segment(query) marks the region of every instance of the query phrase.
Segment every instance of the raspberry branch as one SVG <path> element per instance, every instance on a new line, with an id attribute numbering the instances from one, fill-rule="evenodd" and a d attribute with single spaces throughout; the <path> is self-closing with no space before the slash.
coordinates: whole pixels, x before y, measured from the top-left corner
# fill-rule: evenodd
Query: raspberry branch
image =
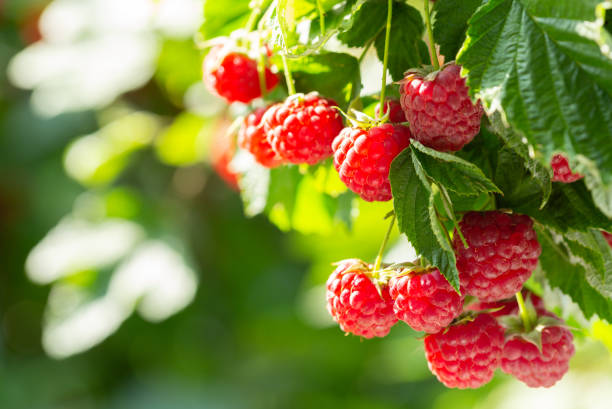
<path id="1" fill-rule="evenodd" d="M 386 86 L 386 76 L 387 72 L 388 60 L 390 37 L 390 32 L 392 20 L 392 8 L 393 0 L 388 0 L 388 8 L 386 25 L 385 40 L 383 63 L 382 81 L 380 97 L 380 105 L 379 112 L 384 115 L 384 105 Z"/>
<path id="2" fill-rule="evenodd" d="M 523 323 L 524 329 L 526 332 L 530 332 L 533 328 L 532 329 L 533 324 L 528 310 L 523 297 L 521 291 L 518 291 L 515 296 L 516 298 L 519 309 L 519 315 Z"/>
<path id="3" fill-rule="evenodd" d="M 391 221 L 389 225 L 389 227 L 381 245 L 380 249 L 376 258 L 374 267 L 374 271 L 379 271 L 381 266 L 384 250 L 390 237 L 395 220 L 395 215 L 394 211 L 391 215 Z"/>
<path id="4" fill-rule="evenodd" d="M 320 29 L 322 38 L 325 34 L 325 24 L 324 11 L 322 5 L 321 0 L 317 0 L 316 2 L 319 16 Z"/>
<path id="5" fill-rule="evenodd" d="M 430 56 L 433 66 L 436 71 L 440 69 L 437 53 L 435 48 L 435 44 L 431 22 L 431 19 L 429 5 L 429 0 L 424 0 L 425 16 L 427 30 L 428 34 L 430 50 Z"/>

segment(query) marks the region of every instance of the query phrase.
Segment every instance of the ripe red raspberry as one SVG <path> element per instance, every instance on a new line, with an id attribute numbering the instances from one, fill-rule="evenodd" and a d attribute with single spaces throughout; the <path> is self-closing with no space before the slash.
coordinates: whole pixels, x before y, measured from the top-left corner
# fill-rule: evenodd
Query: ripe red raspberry
<path id="1" fill-rule="evenodd" d="M 236 150 L 235 144 L 233 138 L 226 132 L 231 124 L 228 120 L 223 120 L 214 128 L 210 153 L 211 157 L 211 163 L 214 169 L 221 178 L 234 190 L 238 191 L 239 187 L 238 183 L 239 179 L 239 173 L 234 170 L 230 165 Z"/>
<path id="2" fill-rule="evenodd" d="M 443 331 L 436 334 L 428 335 L 424 338 L 425 352 L 429 367 L 439 380 L 448 387 L 465 388 L 478 388 L 491 380 L 497 367 L 499 367 L 504 339 L 504 330 L 490 314 L 480 314 L 472 321 L 450 326 L 447 331 Z"/>
<path id="3" fill-rule="evenodd" d="M 389 122 L 394 123 L 401 123 L 407 121 L 399 100 L 391 99 L 386 99 L 384 106 L 384 113 L 389 112 Z M 380 105 L 378 102 L 375 107 L 375 113 L 377 118 L 379 117 L 380 109 Z"/>
<path id="4" fill-rule="evenodd" d="M 266 137 L 261 120 L 267 108 L 258 108 L 245 117 L 238 133 L 238 142 L 240 147 L 248 151 L 253 155 L 257 162 L 266 167 L 272 168 L 282 164 L 282 159 L 273 150 Z"/>
<path id="5" fill-rule="evenodd" d="M 499 317 L 509 315 L 514 315 L 518 314 L 519 310 L 518 304 L 515 296 L 507 299 L 493 302 L 483 302 L 481 301 L 467 305 L 465 309 L 471 311 L 479 311 L 502 308 L 496 311 L 489 312 L 492 316 Z M 530 299 L 536 311 L 540 312 L 544 311 L 544 307 L 543 300 L 538 296 L 523 288 L 522 293 L 525 300 Z"/>
<path id="6" fill-rule="evenodd" d="M 481 103 L 473 104 L 469 97 L 465 81 L 460 75 L 460 67 L 454 64 L 449 64 L 440 71 L 426 76 L 419 72 L 409 72 L 401 83 L 400 88 L 401 97 L 400 101 L 414 138 L 423 144 L 434 149 L 442 151 L 455 151 L 459 150 L 473 139 L 480 129 L 480 122 L 483 111 Z M 429 78 L 435 75 L 433 79 Z"/>
<path id="7" fill-rule="evenodd" d="M 570 330 L 557 326 L 550 326 L 543 329 L 541 334 L 542 346 L 541 352 L 537 346 L 516 334 L 512 336 L 505 342 L 502 354 L 501 367 L 503 371 L 515 377 L 531 387 L 550 387 L 563 377 L 568 370 L 570 358 L 574 355 L 573 335 Z"/>
<path id="8" fill-rule="evenodd" d="M 362 261 L 355 259 L 349 259 L 341 262 L 329 278 L 327 282 L 327 308 L 332 317 L 340 326 L 343 331 L 367 338 L 386 336 L 397 320 L 393 312 L 393 302 L 389 295 L 389 291 L 386 285 L 380 288 L 381 294 L 367 274 L 372 268 Z"/>
<path id="9" fill-rule="evenodd" d="M 247 103 L 262 95 L 257 68 L 257 62 L 241 52 L 232 51 L 230 43 L 222 45 L 218 45 L 212 48 L 205 58 L 203 64 L 203 79 L 205 84 L 210 91 L 224 98 L 229 102 L 238 102 Z M 274 88 L 279 82 L 279 76 L 266 67 L 265 71 L 266 87 L 268 91 Z"/>
<path id="10" fill-rule="evenodd" d="M 417 271 L 393 277 L 389 281 L 390 294 L 394 302 L 393 306 L 395 314 L 399 319 L 405 322 L 416 331 L 422 331 L 433 334 L 439 332 L 450 324 L 462 311 L 463 299 L 450 285 L 436 267 L 425 271 Z"/>
<path id="11" fill-rule="evenodd" d="M 568 160 L 565 156 L 560 154 L 557 154 L 552 157 L 551 162 L 551 167 L 553 171 L 553 176 L 552 181 L 559 182 L 567 183 L 571 183 L 583 178 L 583 175 L 577 173 L 573 173 L 570 167 Z"/>
<path id="12" fill-rule="evenodd" d="M 482 301 L 489 302 L 509 298 L 521 289 L 524 283 L 530 276 L 537 264 L 541 249 L 534 230 L 532 226 L 533 222 L 528 216 L 507 214 L 496 211 L 486 212 L 468 212 L 458 224 L 469 246 L 465 249 L 456 230 L 454 235 L 453 242 L 461 284 L 466 293 L 477 297 Z"/>
<path id="13" fill-rule="evenodd" d="M 303 163 L 314 164 L 332 155 L 332 142 L 341 130 L 343 126 L 341 116 L 335 107 L 337 104 L 332 100 L 320 97 L 315 91 L 305 95 L 299 94 L 291 96 L 284 101 L 269 108 L 262 120 L 267 137 L 274 151 L 278 153 L 280 157 L 289 162 L 297 164 Z"/>
<path id="14" fill-rule="evenodd" d="M 612 246 L 612 234 L 605 231 L 602 231 L 602 234 L 608 243 L 611 248 Z"/>
<path id="15" fill-rule="evenodd" d="M 389 176 L 390 165 L 393 159 L 405 148 L 409 145 L 411 136 L 408 127 L 386 123 L 366 130 L 359 128 L 348 127 L 343 129 L 338 136 L 334 139 L 332 147 L 334 152 L 334 165 L 339 174 L 340 179 L 353 191 L 358 194 L 366 201 L 389 201 L 392 197 Z"/>

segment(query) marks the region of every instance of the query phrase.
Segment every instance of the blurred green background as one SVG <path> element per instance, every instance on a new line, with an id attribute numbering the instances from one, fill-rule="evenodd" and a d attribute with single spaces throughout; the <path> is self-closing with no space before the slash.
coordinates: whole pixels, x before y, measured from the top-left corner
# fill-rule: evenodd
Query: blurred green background
<path id="1" fill-rule="evenodd" d="M 446 390 L 428 371 L 419 338 L 404 324 L 397 325 L 387 338 L 366 341 L 344 336 L 326 315 L 323 286 L 334 261 L 355 256 L 372 261 L 387 226 L 381 220 L 391 205 L 357 203 L 358 215 L 351 230 L 329 218 L 309 196 L 316 183 L 304 184 L 297 207 L 303 224 L 294 227 L 301 232 L 284 233 L 262 216 L 245 219 L 239 194 L 214 172 L 216 139 L 240 108 L 228 109 L 206 91 L 200 81 L 201 52 L 194 47 L 193 36 L 201 23 L 201 0 L 53 0 L 0 0 L 0 408 L 15 409 L 308 408 L 589 408 L 610 408 L 612 386 L 611 329 L 604 323 L 587 323 L 568 377 L 550 390 L 532 390 L 500 373 L 491 384 L 477 391 Z M 410 256 L 408 244 L 398 241 L 386 257 L 400 260 Z"/>

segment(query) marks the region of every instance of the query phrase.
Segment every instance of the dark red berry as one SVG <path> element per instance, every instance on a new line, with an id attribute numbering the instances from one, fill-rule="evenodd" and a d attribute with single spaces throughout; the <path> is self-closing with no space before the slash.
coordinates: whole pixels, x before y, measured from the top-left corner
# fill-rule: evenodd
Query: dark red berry
<path id="1" fill-rule="evenodd" d="M 258 163 L 266 167 L 271 168 L 275 167 L 283 163 L 282 160 L 272 148 L 267 139 L 261 120 L 267 108 L 258 108 L 245 117 L 238 133 L 238 143 L 241 148 L 250 152 Z"/>
<path id="2" fill-rule="evenodd" d="M 570 167 L 568 159 L 563 155 L 557 154 L 552 157 L 551 162 L 551 167 L 553 171 L 553 176 L 552 181 L 556 182 L 571 183 L 583 178 L 583 175 L 577 173 L 573 173 Z"/>
<path id="3" fill-rule="evenodd" d="M 496 211 L 470 212 L 465 215 L 459 224 L 461 230 L 469 246 L 465 248 L 456 230 L 453 242 L 461 284 L 467 294 L 478 297 L 482 301 L 496 301 L 509 298 L 519 291 L 536 267 L 541 250 L 531 219 L 524 215 L 508 214 Z"/>
<path id="4" fill-rule="evenodd" d="M 267 138 L 275 152 L 283 159 L 289 162 L 297 164 L 303 163 L 314 164 L 332 155 L 332 143 L 334 139 L 340 132 L 343 126 L 342 119 L 334 101 L 320 97 L 317 93 L 313 92 L 305 95 L 295 95 L 290 97 L 282 103 L 274 105 L 268 109 L 262 120 Z"/>
<path id="5" fill-rule="evenodd" d="M 341 262 L 329 278 L 327 282 L 327 308 L 330 314 L 344 332 L 368 338 L 386 336 L 391 327 L 398 321 L 393 312 L 393 302 L 390 297 L 388 287 L 385 285 L 380 287 L 380 292 L 368 274 L 372 267 L 357 259 L 349 259 Z"/>
<path id="6" fill-rule="evenodd" d="M 433 374 L 448 387 L 455 388 L 478 388 L 491 380 L 497 367 L 499 367 L 504 339 L 504 330 L 490 314 L 480 314 L 474 320 L 450 326 L 447 331 L 443 331 L 436 334 L 427 335 L 424 340 L 425 352 L 429 367 Z"/>
<path id="7" fill-rule="evenodd" d="M 404 113 L 402 109 L 400 101 L 395 99 L 386 99 L 384 106 L 384 113 L 389 112 L 389 122 L 394 123 L 401 123 L 406 122 L 406 118 Z M 377 104 L 375 108 L 375 113 L 377 118 L 380 117 L 380 104 Z"/>
<path id="8" fill-rule="evenodd" d="M 348 127 L 343 129 L 338 136 L 334 139 L 332 147 L 334 152 L 334 165 L 339 174 L 340 179 L 353 191 L 358 194 L 366 201 L 389 201 L 392 197 L 389 176 L 390 165 L 393 159 L 410 144 L 410 133 L 408 127 L 386 123 L 382 125 L 367 129 Z"/>
<path id="9" fill-rule="evenodd" d="M 391 297 L 394 301 L 394 311 L 398 319 L 402 320 L 415 330 L 430 333 L 437 333 L 446 327 L 461 313 L 463 305 L 463 299 L 450 285 L 436 267 L 422 272 L 410 273 L 390 278 L 389 284 Z"/>
<path id="10" fill-rule="evenodd" d="M 460 75 L 460 67 L 454 64 L 449 64 L 436 74 L 430 74 L 433 78 L 425 77 L 417 72 L 409 72 L 400 85 L 401 104 L 410 127 L 413 137 L 424 145 L 440 151 L 455 151 L 459 150 L 473 139 L 480 129 L 480 121 L 483 114 L 483 110 L 480 102 L 474 104 L 469 97 L 465 81 Z"/>
<path id="11" fill-rule="evenodd" d="M 605 231 L 602 231 L 602 234 L 604 238 L 605 238 L 611 248 L 612 246 L 612 234 Z"/>

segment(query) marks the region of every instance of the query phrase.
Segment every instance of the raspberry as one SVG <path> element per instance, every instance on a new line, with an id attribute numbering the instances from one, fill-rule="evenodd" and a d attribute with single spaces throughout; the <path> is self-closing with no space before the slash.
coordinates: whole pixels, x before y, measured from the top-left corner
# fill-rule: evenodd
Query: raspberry
<path id="1" fill-rule="evenodd" d="M 390 297 L 387 285 L 381 287 L 381 294 L 367 274 L 371 267 L 362 261 L 355 259 L 349 259 L 340 262 L 336 270 L 332 273 L 327 282 L 327 308 L 332 317 L 340 326 L 343 331 L 367 338 L 386 336 L 397 320 L 393 312 L 393 302 Z"/>
<path id="2" fill-rule="evenodd" d="M 264 115 L 262 120 L 268 140 L 276 153 L 286 161 L 297 164 L 302 163 L 313 164 L 328 157 L 332 154 L 332 142 L 341 130 L 343 126 L 341 117 L 338 111 L 334 108 L 337 104 L 332 100 L 320 97 L 315 91 L 305 95 L 299 94 L 290 97 L 283 102 L 272 106 Z"/>
<path id="3" fill-rule="evenodd" d="M 261 120 L 267 108 L 258 108 L 245 117 L 238 133 L 238 142 L 240 147 L 248 151 L 253 155 L 257 162 L 266 167 L 272 168 L 282 164 L 282 159 L 273 151 L 271 146 L 266 137 Z"/>
<path id="4" fill-rule="evenodd" d="M 436 267 L 424 272 L 412 272 L 408 274 L 392 277 L 389 282 L 390 294 L 394 302 L 393 308 L 396 316 L 417 331 L 424 331 L 428 333 L 437 333 L 449 325 L 462 311 L 463 299 L 450 285 Z"/>
<path id="5" fill-rule="evenodd" d="M 460 274 L 461 286 L 465 289 L 466 293 L 477 297 L 482 301 L 489 302 L 508 298 L 520 290 L 535 268 L 541 251 L 531 219 L 524 215 L 511 215 L 495 211 L 487 212 L 468 212 L 458 224 L 469 246 L 467 250 L 463 245 L 456 230 L 454 235 L 453 244 L 457 261 L 457 268 Z"/>
<path id="6" fill-rule="evenodd" d="M 230 165 L 236 150 L 233 138 L 227 134 L 227 130 L 231 124 L 227 121 L 222 121 L 214 128 L 210 153 L 212 166 L 219 176 L 234 190 L 238 191 L 239 187 L 238 183 L 239 175 Z"/>
<path id="7" fill-rule="evenodd" d="M 570 167 L 568 160 L 565 156 L 560 154 L 557 154 L 552 157 L 551 162 L 551 167 L 553 171 L 553 176 L 552 181 L 557 182 L 567 183 L 571 183 L 583 178 L 583 175 L 577 173 L 573 173 Z"/>
<path id="8" fill-rule="evenodd" d="M 602 231 L 602 234 L 608 243 L 611 248 L 612 246 L 612 234 L 605 231 Z"/>
<path id="9" fill-rule="evenodd" d="M 402 123 L 407 121 L 401 106 L 400 100 L 390 99 L 386 99 L 384 106 L 384 113 L 389 112 L 389 122 L 394 123 Z M 378 102 L 375 107 L 375 112 L 377 119 L 379 116 L 380 108 L 380 104 Z"/>
<path id="10" fill-rule="evenodd" d="M 401 97 L 400 102 L 414 138 L 425 145 L 434 149 L 442 151 L 455 151 L 459 150 L 473 139 L 480 129 L 480 121 L 483 111 L 481 103 L 473 104 L 469 97 L 465 81 L 460 75 L 460 67 L 454 64 L 449 64 L 437 73 L 424 76 L 418 72 L 409 72 L 401 83 L 400 88 Z M 432 80 L 428 77 L 435 75 Z"/>
<path id="11" fill-rule="evenodd" d="M 543 329 L 541 335 L 542 345 L 541 352 L 537 346 L 517 335 L 513 335 L 505 342 L 502 354 L 501 367 L 503 371 L 515 377 L 531 387 L 550 387 L 563 377 L 568 370 L 569 360 L 574 355 L 573 335 L 568 329 L 556 326 L 550 326 Z"/>
<path id="12" fill-rule="evenodd" d="M 334 140 L 332 146 L 334 153 L 334 165 L 339 174 L 340 179 L 353 191 L 358 194 L 366 201 L 389 201 L 392 197 L 389 176 L 390 165 L 393 159 L 405 148 L 409 145 L 411 136 L 408 127 L 386 123 L 368 130 L 350 127 L 344 128 Z"/>
<path id="13" fill-rule="evenodd" d="M 489 312 L 492 316 L 499 317 L 507 315 L 513 315 L 518 314 L 519 310 L 518 304 L 515 297 L 512 297 L 507 299 L 494 302 L 477 302 L 466 306 L 466 309 L 470 311 L 478 311 L 502 308 L 496 311 Z M 538 296 L 523 288 L 522 293 L 525 300 L 530 299 L 535 309 L 539 312 L 544 311 L 544 307 L 543 300 Z"/>
<path id="14" fill-rule="evenodd" d="M 472 321 L 449 326 L 448 330 L 436 334 L 428 335 L 424 338 L 425 352 L 429 367 L 439 380 L 448 387 L 465 388 L 477 388 L 490 381 L 500 363 L 502 348 L 504 341 L 504 330 L 490 314 L 480 314 Z"/>
<path id="15" fill-rule="evenodd" d="M 203 79 L 205 84 L 210 91 L 224 98 L 229 102 L 238 102 L 247 103 L 262 95 L 257 68 L 257 62 L 249 57 L 244 53 L 232 51 L 232 45 L 229 43 L 216 46 L 212 48 L 205 58 L 203 64 Z M 268 91 L 274 88 L 279 82 L 279 76 L 266 67 L 265 71 L 266 87 Z"/>

